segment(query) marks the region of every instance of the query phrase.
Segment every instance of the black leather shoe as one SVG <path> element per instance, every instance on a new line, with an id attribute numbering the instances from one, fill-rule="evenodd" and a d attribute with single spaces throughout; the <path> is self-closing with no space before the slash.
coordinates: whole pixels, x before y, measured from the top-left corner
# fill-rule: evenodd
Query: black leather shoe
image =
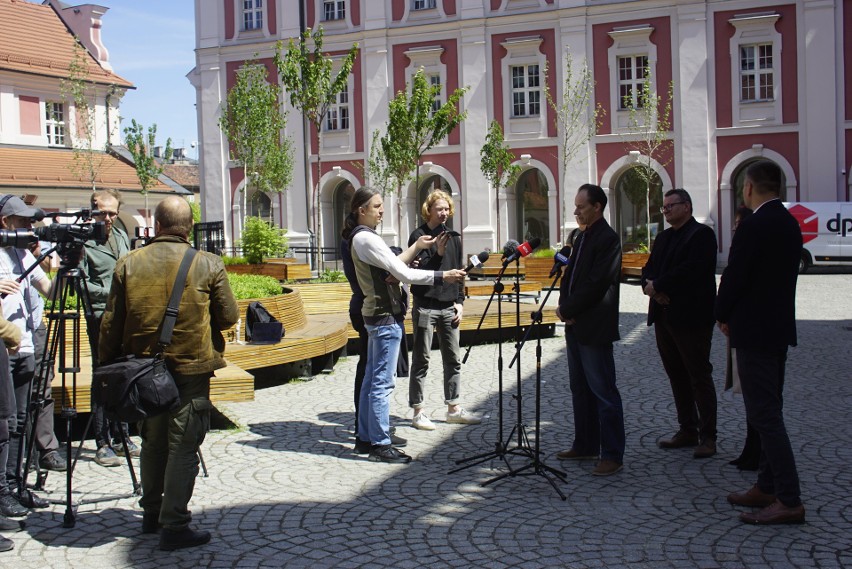
<path id="1" fill-rule="evenodd" d="M 356 438 L 354 450 L 356 454 L 361 455 L 366 455 L 370 453 L 372 445 L 369 441 L 364 441 L 360 439 Z"/>
<path id="2" fill-rule="evenodd" d="M 407 446 L 407 439 L 396 435 L 391 432 L 391 444 L 395 447 L 399 448 Z"/>
<path id="3" fill-rule="evenodd" d="M 20 520 L 13 520 L 4 516 L 0 516 L 0 531 L 22 531 L 26 525 L 24 521 Z"/>
<path id="4" fill-rule="evenodd" d="M 371 450 L 369 456 L 370 461 L 401 464 L 406 464 L 412 462 L 412 457 L 397 449 L 390 445 L 374 445 Z"/>
<path id="5" fill-rule="evenodd" d="M 28 514 L 29 510 L 18 502 L 12 494 L 0 495 L 0 514 L 6 517 L 23 517 Z"/>
<path id="6" fill-rule="evenodd" d="M 662 439 L 658 441 L 658 446 L 663 449 L 673 449 L 687 447 L 694 447 L 699 445 L 699 438 L 697 433 L 680 430 L 670 439 Z"/>
<path id="7" fill-rule="evenodd" d="M 67 470 L 67 465 L 57 451 L 50 451 L 43 456 L 39 461 L 40 468 L 52 471 L 63 472 Z"/>
<path id="8" fill-rule="evenodd" d="M 163 528 L 160 538 L 159 549 L 165 551 L 171 551 L 203 545 L 209 542 L 211 538 L 210 532 L 204 531 L 196 531 L 187 527 L 182 530 L 175 531 Z"/>
<path id="9" fill-rule="evenodd" d="M 11 540 L 0 535 L 0 552 L 5 552 L 14 549 L 14 542 Z"/>
<path id="10" fill-rule="evenodd" d="M 142 534 L 154 534 L 159 532 L 162 526 L 160 524 L 158 520 L 159 518 L 159 513 L 144 513 L 142 521 Z"/>
<path id="11" fill-rule="evenodd" d="M 40 497 L 28 489 L 20 493 L 19 493 L 17 489 L 13 491 L 13 495 L 24 508 L 37 509 L 47 508 L 51 503 L 47 500 Z"/>

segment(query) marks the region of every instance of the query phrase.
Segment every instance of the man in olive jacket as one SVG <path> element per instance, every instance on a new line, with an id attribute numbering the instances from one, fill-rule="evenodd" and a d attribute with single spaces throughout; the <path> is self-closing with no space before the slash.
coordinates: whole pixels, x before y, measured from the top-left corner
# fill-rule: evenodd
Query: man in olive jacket
<path id="1" fill-rule="evenodd" d="M 224 265 L 218 256 L 199 251 L 189 270 L 171 343 L 165 348 L 164 357 L 178 387 L 181 405 L 177 410 L 145 420 L 142 425 L 141 475 L 143 494 L 140 504 L 144 509 L 142 533 L 156 533 L 161 527 L 160 549 L 170 550 L 201 545 L 210 541 L 210 532 L 192 530 L 189 526 L 191 514 L 187 507 L 199 468 L 198 450 L 209 427 L 210 414 L 209 387 L 214 370 L 224 367 L 224 339 L 221 332 L 237 323 L 239 311 L 228 281 Z M 146 247 L 132 252 L 117 262 L 102 324 L 99 351 L 101 361 L 108 361 L 125 354 L 148 356 L 157 353 L 160 326 L 182 258 L 189 246 L 188 235 L 192 227 L 192 215 L 188 203 L 180 197 L 168 197 L 157 206 L 155 213 L 155 237 Z"/>

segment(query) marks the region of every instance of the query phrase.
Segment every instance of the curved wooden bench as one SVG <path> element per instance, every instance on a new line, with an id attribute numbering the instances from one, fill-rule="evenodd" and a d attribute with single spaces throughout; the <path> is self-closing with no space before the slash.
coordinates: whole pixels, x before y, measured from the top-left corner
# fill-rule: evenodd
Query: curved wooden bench
<path id="1" fill-rule="evenodd" d="M 237 301 L 241 311 L 244 316 L 249 303 L 255 300 L 260 302 L 273 316 L 284 324 L 285 336 L 278 344 L 255 345 L 236 342 L 236 326 L 224 332 L 227 342 L 225 352 L 226 359 L 244 369 L 254 369 L 296 362 L 329 355 L 344 347 L 347 343 L 349 326 L 347 315 L 344 320 L 334 315 L 306 314 L 300 290 L 294 287 L 284 287 L 285 294 L 261 299 L 250 299 Z M 243 320 L 239 341 L 245 341 Z"/>

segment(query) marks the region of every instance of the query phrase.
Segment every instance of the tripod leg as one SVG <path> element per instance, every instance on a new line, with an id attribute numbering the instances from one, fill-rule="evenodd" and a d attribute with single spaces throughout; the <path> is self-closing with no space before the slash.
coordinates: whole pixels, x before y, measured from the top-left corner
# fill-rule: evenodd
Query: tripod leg
<path id="1" fill-rule="evenodd" d="M 202 453 L 200 447 L 198 450 L 198 456 L 202 470 L 203 477 L 207 478 L 209 476 L 205 461 Z"/>
<path id="2" fill-rule="evenodd" d="M 118 432 L 121 443 L 128 468 L 131 477 L 133 492 L 132 490 L 133 495 L 141 495 L 141 485 L 138 480 L 136 474 L 131 458 L 128 442 L 128 435 L 125 431 L 121 423 L 113 421 L 109 421 L 109 428 L 114 432 Z"/>

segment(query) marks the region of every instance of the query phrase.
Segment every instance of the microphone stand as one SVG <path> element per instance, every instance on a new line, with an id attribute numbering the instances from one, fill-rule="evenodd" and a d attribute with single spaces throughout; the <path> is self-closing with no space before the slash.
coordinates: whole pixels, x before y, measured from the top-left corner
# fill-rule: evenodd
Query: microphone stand
<path id="1" fill-rule="evenodd" d="M 565 495 L 556 484 L 551 474 L 563 482 L 567 482 L 567 473 L 547 465 L 540 459 L 541 421 L 541 358 L 542 354 L 541 341 L 541 325 L 543 320 L 542 311 L 554 287 L 561 276 L 562 271 L 560 267 L 538 309 L 531 313 L 532 325 L 527 328 L 524 338 L 516 346 L 516 353 L 509 365 L 509 369 L 518 361 L 517 373 L 519 377 L 518 384 L 518 423 L 519 439 L 518 446 L 507 452 L 515 454 L 520 454 L 530 458 L 530 462 L 517 470 L 508 472 L 483 483 L 483 486 L 510 476 L 521 475 L 536 475 L 544 477 L 554 489 L 563 501 L 567 499 Z M 520 389 L 520 354 L 533 329 L 536 329 L 536 372 L 535 395 L 535 447 L 531 449 L 521 420 Z M 527 445 L 522 447 L 522 440 Z"/>
<path id="2" fill-rule="evenodd" d="M 502 346 L 503 342 L 502 321 L 502 294 L 505 287 L 501 281 L 507 266 L 505 263 L 496 277 L 492 291 L 485 309 L 474 333 L 479 331 L 487 314 L 495 295 L 497 296 L 498 328 L 498 357 L 497 361 L 498 379 L 498 434 L 494 450 L 458 460 L 454 463 L 458 465 L 472 462 L 449 471 L 452 474 L 495 458 L 502 459 L 511 472 L 511 467 L 506 458 L 506 445 L 503 441 L 503 365 Z M 467 348 L 461 363 L 465 364 L 473 346 L 472 342 Z"/>

